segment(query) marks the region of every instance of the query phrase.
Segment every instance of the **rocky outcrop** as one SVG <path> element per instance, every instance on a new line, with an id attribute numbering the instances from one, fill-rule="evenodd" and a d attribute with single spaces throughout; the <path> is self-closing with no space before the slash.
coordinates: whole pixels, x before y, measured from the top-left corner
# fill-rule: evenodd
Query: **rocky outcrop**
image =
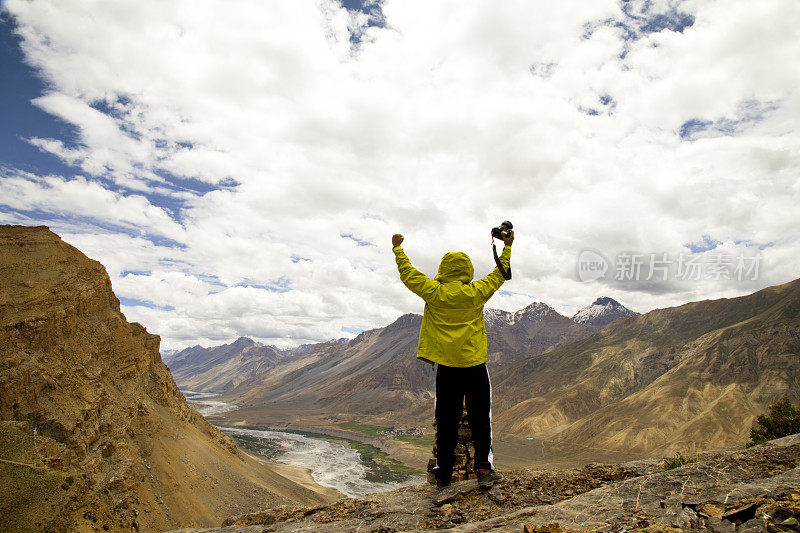
<path id="1" fill-rule="evenodd" d="M 4 422 L 0 448 L 0 478 L 3 487 L 16 486 L 14 513 L 0 512 L 0 530 L 44 529 L 49 531 L 106 529 L 115 530 L 157 530 L 180 525 L 212 525 L 234 512 L 262 507 L 264 502 L 325 501 L 322 497 L 291 482 L 239 451 L 235 444 L 188 406 L 159 355 L 160 338 L 124 318 L 103 265 L 91 260 L 44 227 L 0 226 L 0 418 Z M 52 486 L 60 496 L 43 505 L 39 493 Z M 40 526 L 9 520 L 34 514 Z"/>
<path id="2" fill-rule="evenodd" d="M 508 473 L 503 483 L 486 492 L 480 491 L 474 481 L 463 481 L 441 491 L 424 484 L 354 499 L 343 499 L 331 505 L 312 507 L 279 507 L 227 520 L 228 527 L 201 531 L 250 532 L 301 532 L 412 531 L 445 530 L 457 532 L 543 532 L 596 531 L 605 533 L 625 531 L 796 531 L 800 510 L 800 434 L 744 450 L 708 452 L 692 458 L 686 464 L 666 471 L 664 461 L 646 460 L 616 465 L 591 464 L 579 469 L 557 472 L 527 470 Z"/>

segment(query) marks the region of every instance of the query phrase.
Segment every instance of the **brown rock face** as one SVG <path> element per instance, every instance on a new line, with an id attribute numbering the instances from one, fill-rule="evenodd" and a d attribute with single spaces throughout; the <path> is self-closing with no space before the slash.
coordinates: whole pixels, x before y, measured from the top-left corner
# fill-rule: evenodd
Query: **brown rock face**
<path id="1" fill-rule="evenodd" d="M 321 501 L 320 497 L 271 472 L 236 448 L 233 442 L 188 406 L 159 355 L 160 337 L 148 333 L 140 324 L 127 322 L 112 291 L 110 280 L 101 263 L 91 260 L 44 227 L 0 226 L 0 420 L 24 421 L 2 435 L 34 434 L 33 444 L 24 450 L 10 447 L 11 436 L 0 442 L 0 452 L 27 454 L 29 467 L 58 471 L 79 482 L 65 481 L 66 503 L 36 513 L 42 527 L 52 530 L 94 529 L 106 525 L 112 530 L 145 528 L 149 530 L 188 525 L 216 525 L 231 514 L 286 501 Z M 7 462 L 0 463 L 2 485 L 19 478 L 14 468 L 26 468 Z M 36 497 L 16 503 L 15 511 L 27 504 L 35 509 L 38 501 Z M 8 516 L 1 512 L 0 526 L 25 529 L 25 525 L 4 523 Z M 24 438 L 13 437 L 24 446 Z"/>

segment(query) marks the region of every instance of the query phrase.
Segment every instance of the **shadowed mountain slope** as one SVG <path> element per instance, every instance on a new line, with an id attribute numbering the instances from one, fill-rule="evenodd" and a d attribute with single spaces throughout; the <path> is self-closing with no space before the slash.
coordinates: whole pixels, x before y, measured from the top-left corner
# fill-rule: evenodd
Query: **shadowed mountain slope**
<path id="1" fill-rule="evenodd" d="M 247 508 L 255 510 L 269 504 L 324 501 L 328 499 L 271 471 L 268 467 L 241 452 L 233 442 L 188 406 L 159 355 L 159 337 L 148 333 L 141 325 L 125 321 L 103 265 L 86 257 L 44 227 L 0 226 L 0 401 L 0 480 L 5 494 L 0 499 L 0 530 L 95 531 L 104 527 L 114 531 L 142 529 L 152 531 L 187 525 L 217 525 L 224 517 Z"/>
<path id="2" fill-rule="evenodd" d="M 271 370 L 243 383 L 228 395 L 244 408 L 279 414 L 320 414 L 324 413 L 375 414 L 390 412 L 402 413 L 401 418 L 407 421 L 418 420 L 432 406 L 433 372 L 432 366 L 415 358 L 421 319 L 420 315 L 406 314 L 385 328 L 365 331 L 345 345 L 336 341 L 320 344 L 317 348 L 296 356 Z"/>

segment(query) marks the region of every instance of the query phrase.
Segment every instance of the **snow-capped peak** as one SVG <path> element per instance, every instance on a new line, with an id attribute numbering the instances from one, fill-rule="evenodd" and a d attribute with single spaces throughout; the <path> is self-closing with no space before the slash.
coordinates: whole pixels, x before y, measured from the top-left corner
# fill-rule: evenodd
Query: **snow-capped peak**
<path id="1" fill-rule="evenodd" d="M 592 304 L 580 310 L 570 318 L 575 322 L 589 326 L 602 327 L 620 318 L 634 316 L 639 314 L 627 308 L 612 298 L 608 297 L 599 297 Z"/>
<path id="2" fill-rule="evenodd" d="M 484 323 L 487 328 L 500 327 L 513 324 L 513 314 L 507 311 L 496 309 L 484 308 Z"/>
<path id="3" fill-rule="evenodd" d="M 484 320 L 487 328 L 498 327 L 515 324 L 524 318 L 538 320 L 547 316 L 559 315 L 554 309 L 546 304 L 539 302 L 534 302 L 526 307 L 515 312 L 510 312 L 501 310 L 484 308 Z"/>
<path id="4" fill-rule="evenodd" d="M 524 316 L 533 317 L 541 317 L 553 315 L 557 315 L 558 314 L 553 308 L 546 304 L 541 302 L 533 302 L 533 303 L 515 313 L 515 317 L 518 319 Z"/>

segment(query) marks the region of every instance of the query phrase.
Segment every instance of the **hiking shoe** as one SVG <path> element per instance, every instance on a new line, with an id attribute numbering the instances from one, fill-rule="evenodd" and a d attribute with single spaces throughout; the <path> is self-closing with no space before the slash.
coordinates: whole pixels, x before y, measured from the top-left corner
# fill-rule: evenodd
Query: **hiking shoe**
<path id="1" fill-rule="evenodd" d="M 478 485 L 480 489 L 484 490 L 488 490 L 497 483 L 502 481 L 504 479 L 503 475 L 495 470 L 479 469 L 477 471 Z"/>
<path id="2" fill-rule="evenodd" d="M 442 489 L 450 486 L 452 482 L 452 477 L 449 476 L 445 478 L 436 478 L 436 484 L 437 490 L 441 490 Z"/>

